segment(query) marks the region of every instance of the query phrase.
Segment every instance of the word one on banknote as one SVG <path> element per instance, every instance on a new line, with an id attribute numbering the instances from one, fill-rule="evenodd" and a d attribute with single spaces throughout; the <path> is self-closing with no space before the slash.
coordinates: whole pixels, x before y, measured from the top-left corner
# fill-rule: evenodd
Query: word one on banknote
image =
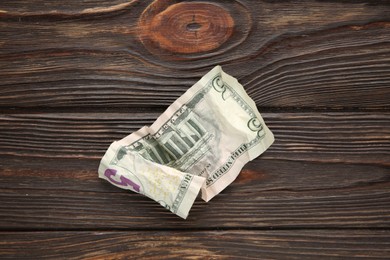
<path id="1" fill-rule="evenodd" d="M 240 83 L 234 78 L 222 71 L 221 66 L 216 66 L 189 89 L 180 97 L 150 126 L 146 126 L 118 141 L 113 142 L 108 149 L 102 159 L 99 168 L 99 177 L 104 179 L 116 186 L 142 194 L 158 202 L 167 209 L 181 217 L 186 218 L 199 192 L 206 202 L 213 198 L 235 180 L 244 165 L 261 154 L 273 143 L 274 139 L 272 132 L 266 126 L 253 100 L 249 97 Z"/>

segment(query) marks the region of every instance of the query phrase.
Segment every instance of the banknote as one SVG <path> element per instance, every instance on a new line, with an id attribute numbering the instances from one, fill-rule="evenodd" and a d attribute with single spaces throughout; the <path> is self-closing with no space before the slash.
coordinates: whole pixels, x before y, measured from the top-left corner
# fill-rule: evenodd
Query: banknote
<path id="1" fill-rule="evenodd" d="M 123 176 L 135 184 L 125 181 L 128 189 L 145 194 L 180 216 L 186 216 L 196 197 L 193 193 L 201 191 L 203 199 L 207 202 L 224 189 L 235 180 L 244 165 L 261 154 L 273 143 L 274 139 L 272 132 L 268 129 L 253 100 L 248 96 L 243 87 L 236 79 L 224 72 L 220 66 L 216 66 L 189 89 L 171 105 L 167 109 L 150 127 L 145 127 L 112 144 L 102 159 L 99 169 L 99 176 L 118 186 L 116 182 Z M 149 181 L 148 177 L 152 179 L 156 171 L 161 181 Z M 161 189 L 159 196 L 150 193 L 150 189 Z M 120 178 L 114 181 L 106 176 Z M 181 208 L 185 209 L 182 213 L 178 214 Z"/>

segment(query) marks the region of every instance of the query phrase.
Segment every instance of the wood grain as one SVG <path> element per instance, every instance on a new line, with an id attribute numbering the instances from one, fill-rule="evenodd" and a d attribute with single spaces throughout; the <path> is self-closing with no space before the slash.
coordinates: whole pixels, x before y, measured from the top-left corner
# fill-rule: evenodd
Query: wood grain
<path id="1" fill-rule="evenodd" d="M 388 259 L 390 252 L 390 232 L 385 230 L 379 231 L 348 230 L 344 231 L 320 230 L 298 231 L 293 230 L 289 231 L 213 231 L 153 232 L 52 232 L 48 234 L 40 232 L 34 233 L 23 232 L 11 233 L 3 233 L 0 239 L 0 258 L 23 259 L 27 258 L 52 259 L 131 259 L 215 259 L 332 259 L 336 258 L 349 259 Z"/>
<path id="2" fill-rule="evenodd" d="M 198 200 L 192 210 L 188 221 L 182 221 L 152 201 L 139 195 L 121 190 L 97 178 L 97 170 L 100 159 L 111 142 L 151 122 L 157 117 L 157 113 L 132 113 L 128 114 L 94 113 L 47 113 L 43 114 L 10 114 L 1 116 L 0 201 L 0 229 L 38 229 L 75 228 L 79 229 L 98 228 L 170 228 L 189 227 L 193 228 L 238 227 L 376 227 L 390 227 L 390 214 L 389 125 L 390 115 L 386 113 L 377 114 L 357 113 L 268 113 L 264 114 L 267 123 L 275 134 L 275 144 L 263 155 L 246 166 L 238 179 L 221 194 L 207 204 Z"/>
<path id="3" fill-rule="evenodd" d="M 53 1 L 1 0 L 0 8 L 0 259 L 127 259 L 131 258 L 154 259 L 174 258 L 183 259 L 334 259 L 388 259 L 390 255 L 390 105 L 390 3 L 385 0 L 270 1 L 266 0 L 192 1 L 170 0 L 121 0 Z M 153 201 L 141 195 L 119 189 L 96 177 L 100 159 L 111 142 L 153 122 L 165 109 L 211 68 L 219 64 L 228 73 L 238 78 L 255 101 L 276 138 L 276 142 L 265 154 L 246 165 L 237 179 L 225 190 L 210 202 L 196 201 L 186 222 L 175 216 Z"/>
<path id="4" fill-rule="evenodd" d="M 155 1 L 151 4 L 144 11 L 139 19 L 138 25 L 139 35 L 141 41 L 149 51 L 158 53 L 163 49 L 173 53 L 186 53 L 186 54 L 210 51 L 219 47 L 230 38 L 233 32 L 234 25 L 234 21 L 228 11 L 218 5 L 204 2 L 178 2 L 174 0 L 170 1 Z"/>
<path id="5" fill-rule="evenodd" d="M 390 146 L 390 113 L 338 113 L 263 113 L 264 119 L 275 135 L 276 141 L 262 157 L 264 159 L 279 159 L 305 161 L 375 163 L 389 166 Z M 151 125 L 161 113 L 134 112 L 136 113 L 56 113 L 8 114 L 0 115 L 0 148 L 0 155 L 11 155 L 27 157 L 97 159 L 101 158 L 111 142 L 121 139 L 145 125 Z"/>
<path id="6" fill-rule="evenodd" d="M 152 229 L 205 228 L 209 229 L 258 227 L 263 228 L 357 228 L 390 228 L 390 189 L 389 168 L 371 165 L 334 163 L 304 163 L 279 160 L 256 160 L 246 166 L 237 180 L 208 204 L 199 199 L 195 203 L 187 220 L 183 220 L 166 210 L 157 203 L 141 195 L 116 188 L 107 182 L 97 178 L 98 160 L 16 160 L 12 162 L 12 158 L 8 158 L 12 166 L 3 166 L 0 172 L 0 230 L 46 230 L 69 229 L 76 230 L 115 229 Z"/>
<path id="7" fill-rule="evenodd" d="M 211 6 L 224 15 L 217 19 L 209 13 L 205 14 L 203 8 L 194 8 L 195 3 L 180 3 L 183 1 L 74 1 L 66 6 L 56 3 L 21 1 L 2 1 L 0 8 L 0 107 L 152 107 L 164 107 L 171 103 L 213 66 L 221 63 L 227 72 L 239 78 L 259 106 L 273 107 L 358 108 L 382 109 L 389 107 L 390 35 L 390 5 L 385 1 L 318 1 L 280 2 L 247 0 L 243 1 L 202 1 L 201 5 Z M 148 26 L 150 19 L 164 19 L 168 21 L 156 36 Z M 180 13 L 175 21 L 170 13 Z M 207 24 L 214 25 L 210 30 Z"/>
<path id="8" fill-rule="evenodd" d="M 71 0 L 67 1 L 67 5 L 65 5 L 61 2 L 57 1 L 53 1 L 37 0 L 33 2 L 24 0 L 20 0 L 16 1 L 12 0 L 3 0 L 1 3 L 1 14 L 6 17 L 10 17 L 18 15 L 24 16 L 53 15 L 73 15 L 82 14 L 97 13 L 98 11 L 105 12 L 111 12 L 122 9 L 126 9 L 127 6 L 131 6 L 135 1 L 117 0 L 107 1 L 95 0 L 85 1 Z"/>

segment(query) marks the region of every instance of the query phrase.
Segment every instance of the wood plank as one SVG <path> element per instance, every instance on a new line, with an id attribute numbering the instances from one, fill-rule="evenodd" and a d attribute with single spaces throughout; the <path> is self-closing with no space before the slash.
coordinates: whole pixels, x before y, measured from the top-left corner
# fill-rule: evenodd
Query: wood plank
<path id="1" fill-rule="evenodd" d="M 44 0 L 37 0 L 33 2 L 26 0 L 20 0 L 16 1 L 12 0 L 3 0 L 1 4 L 1 14 L 9 16 L 14 16 L 18 15 L 22 16 L 55 15 L 59 16 L 61 15 L 65 16 L 85 14 L 109 12 L 113 12 L 117 10 L 124 9 L 129 6 L 136 1 L 118 0 L 91 0 L 87 1 L 69 0 L 66 5 L 59 1 L 52 1 L 48 2 Z"/>
<path id="2" fill-rule="evenodd" d="M 275 259 L 332 259 L 336 258 L 349 259 L 388 259 L 390 252 L 390 232 L 386 230 L 314 230 L 302 231 L 298 230 L 282 231 L 244 231 L 192 231 L 168 232 L 164 231 L 142 232 L 9 232 L 2 232 L 0 239 L 0 258 L 5 259 L 40 259 L 44 258 L 77 259 L 175 259 Z"/>
<path id="3" fill-rule="evenodd" d="M 390 114 L 346 113 L 264 113 L 265 118 L 276 137 L 276 142 L 266 153 L 246 166 L 237 180 L 221 194 L 207 204 L 198 199 L 190 215 L 190 221 L 183 221 L 145 197 L 118 189 L 97 178 L 97 170 L 100 158 L 113 140 L 118 139 L 146 124 L 150 124 L 158 115 L 157 113 L 131 113 L 127 114 L 99 113 L 41 113 L 35 114 L 7 114 L 1 116 L 0 145 L 0 229 L 104 228 L 187 227 L 320 227 L 390 227 L 390 201 L 389 138 Z"/>
<path id="4" fill-rule="evenodd" d="M 338 113 L 262 113 L 266 122 L 275 135 L 276 141 L 262 157 L 264 159 L 280 159 L 305 161 L 375 163 L 389 166 L 390 146 L 390 113 Z M 146 125 L 150 125 L 161 114 L 157 113 L 60 113 L 6 114 L 0 115 L 0 156 L 11 155 L 25 157 L 58 158 L 75 158 L 100 159 L 112 141 L 118 140 Z"/>
<path id="5" fill-rule="evenodd" d="M 141 195 L 116 188 L 107 182 L 97 178 L 98 160 L 56 160 L 51 161 L 39 160 L 32 162 L 25 160 L 19 160 L 13 163 L 13 167 L 3 166 L 0 171 L 0 230 L 23 230 L 90 229 L 129 228 L 134 229 L 157 228 L 243 228 L 250 227 L 273 228 L 319 228 L 358 227 L 369 228 L 390 227 L 390 187 L 389 168 L 370 165 L 335 163 L 307 163 L 276 160 L 256 160 L 248 164 L 235 182 L 207 204 L 199 198 L 195 203 L 187 220 L 183 220 L 166 210 L 157 203 Z M 35 169 L 29 165 L 36 163 Z"/>
<path id="6" fill-rule="evenodd" d="M 50 3 L 23 1 L 2 1 L 0 8 L 0 87 L 0 107 L 138 107 L 165 106 L 171 103 L 213 66 L 221 63 L 227 72 L 239 78 L 259 106 L 276 107 L 309 107 L 324 108 L 328 107 L 388 108 L 390 73 L 390 22 L 389 17 L 390 7 L 386 1 L 319 1 L 279 2 L 250 0 L 175 4 L 177 1 L 73 1 L 65 6 L 56 1 Z M 156 17 L 164 17 L 168 22 L 151 29 L 148 24 Z M 199 32 L 187 25 L 193 24 L 193 17 L 199 18 Z M 204 10 L 221 10 L 212 14 Z M 168 19 L 175 14 L 178 19 Z"/>

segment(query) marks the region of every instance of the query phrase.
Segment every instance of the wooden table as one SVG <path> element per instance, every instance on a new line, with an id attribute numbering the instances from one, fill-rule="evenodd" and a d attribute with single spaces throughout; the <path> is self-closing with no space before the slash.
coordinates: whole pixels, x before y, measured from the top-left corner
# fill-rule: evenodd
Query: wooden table
<path id="1" fill-rule="evenodd" d="M 390 258 L 390 1 L 265 1 L 244 0 L 228 1 L 128 1 L 124 0 L 58 1 L 1 0 L 0 8 L 0 258 L 30 259 L 51 258 L 93 258 L 118 259 L 143 258 L 270 259 Z M 182 220 L 146 197 L 119 189 L 97 177 L 99 161 L 109 144 L 154 121 L 167 107 L 204 74 L 219 63 L 227 73 L 238 78 L 257 105 L 276 139 L 272 147 L 260 157 L 247 164 L 236 181 L 210 202 L 196 201 L 187 220 Z"/>

